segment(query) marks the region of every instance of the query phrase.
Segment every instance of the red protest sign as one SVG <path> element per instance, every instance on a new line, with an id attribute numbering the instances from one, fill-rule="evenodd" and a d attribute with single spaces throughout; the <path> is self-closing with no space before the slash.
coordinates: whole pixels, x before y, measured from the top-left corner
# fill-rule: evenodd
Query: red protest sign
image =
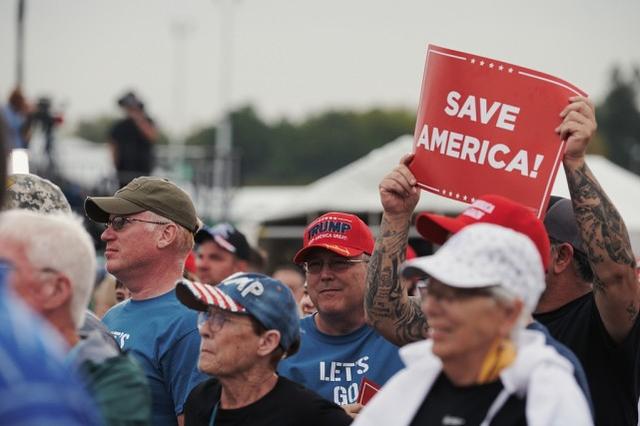
<path id="1" fill-rule="evenodd" d="M 428 49 L 414 139 L 415 156 L 410 168 L 422 188 L 449 198 L 470 203 L 478 196 L 489 193 L 504 195 L 537 211 L 539 218 L 545 209 L 564 150 L 564 143 L 553 130 L 561 123 L 560 112 L 567 104 L 569 97 L 587 94 L 571 84 L 549 75 L 501 61 L 430 45 Z"/>
<path id="2" fill-rule="evenodd" d="M 362 405 L 366 405 L 373 396 L 380 390 L 381 386 L 370 380 L 364 377 L 363 377 L 360 384 L 360 391 L 358 399 L 358 403 Z"/>

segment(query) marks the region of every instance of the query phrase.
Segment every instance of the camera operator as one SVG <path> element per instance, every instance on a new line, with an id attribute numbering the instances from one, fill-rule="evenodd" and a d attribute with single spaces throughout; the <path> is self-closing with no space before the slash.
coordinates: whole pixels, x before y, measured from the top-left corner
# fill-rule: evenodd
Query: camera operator
<path id="1" fill-rule="evenodd" d="M 53 150 L 54 136 L 53 129 L 62 123 L 62 116 L 59 114 L 54 114 L 52 111 L 52 102 L 50 98 L 46 97 L 42 97 L 38 99 L 35 109 L 29 117 L 31 127 L 39 126 L 44 134 L 45 142 L 44 148 L 48 163 L 49 171 L 52 171 L 55 167 L 52 151 Z"/>
<path id="2" fill-rule="evenodd" d="M 120 187 L 123 187 L 133 179 L 143 175 L 150 175 L 154 165 L 154 159 L 153 144 L 158 140 L 158 132 L 153 121 L 145 112 L 144 105 L 133 92 L 129 92 L 118 100 L 118 104 L 126 114 L 125 118 L 117 122 L 111 129 L 109 135 L 109 142 L 112 149 L 113 158 Z"/>

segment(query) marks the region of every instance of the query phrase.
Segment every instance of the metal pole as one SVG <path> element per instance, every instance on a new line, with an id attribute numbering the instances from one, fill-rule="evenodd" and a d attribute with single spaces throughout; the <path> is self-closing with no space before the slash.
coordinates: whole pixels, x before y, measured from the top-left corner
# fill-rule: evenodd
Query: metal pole
<path id="1" fill-rule="evenodd" d="M 214 188 L 215 200 L 214 204 L 215 210 L 214 219 L 219 220 L 227 220 L 229 216 L 229 206 L 231 198 L 232 180 L 233 173 L 232 168 L 232 151 L 233 141 L 230 105 L 231 98 L 233 53 L 233 0 L 219 0 L 221 10 L 220 17 L 220 47 L 221 51 L 220 58 L 220 93 L 219 99 L 221 107 L 221 115 L 216 130 L 216 136 L 215 157 L 213 166 L 214 170 Z"/>
<path id="2" fill-rule="evenodd" d="M 16 49 L 16 87 L 22 87 L 24 80 L 24 21 L 26 4 L 26 0 L 18 0 L 17 19 L 17 26 Z"/>
<path id="3" fill-rule="evenodd" d="M 187 62 L 185 46 L 186 39 L 193 27 L 186 21 L 175 21 L 172 26 L 172 34 L 174 38 L 174 55 L 173 96 L 174 117 L 173 115 L 174 132 L 173 136 L 170 140 L 169 151 L 169 156 L 174 178 L 179 181 L 183 177 L 181 171 L 185 160 L 184 155 L 184 135 L 183 122 L 186 94 L 186 72 Z"/>

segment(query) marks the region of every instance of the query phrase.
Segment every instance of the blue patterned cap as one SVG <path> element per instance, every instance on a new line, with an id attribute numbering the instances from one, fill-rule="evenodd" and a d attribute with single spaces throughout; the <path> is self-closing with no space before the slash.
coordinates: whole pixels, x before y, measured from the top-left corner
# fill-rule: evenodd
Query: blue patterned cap
<path id="1" fill-rule="evenodd" d="M 262 274 L 252 273 L 237 273 L 228 277 L 217 286 L 189 281 L 185 279 L 179 280 L 176 287 L 176 295 L 183 304 L 191 309 L 205 311 L 211 306 L 215 306 L 224 310 L 236 313 L 245 313 L 251 315 L 264 327 L 268 330 L 274 329 L 279 331 L 281 335 L 280 345 L 286 352 L 299 341 L 299 320 L 297 306 L 291 290 L 280 281 Z"/>

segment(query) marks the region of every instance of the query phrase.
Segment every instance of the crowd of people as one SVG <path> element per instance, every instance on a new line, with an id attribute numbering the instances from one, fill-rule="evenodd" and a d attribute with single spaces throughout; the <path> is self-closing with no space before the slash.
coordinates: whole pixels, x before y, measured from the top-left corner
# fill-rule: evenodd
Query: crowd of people
<path id="1" fill-rule="evenodd" d="M 0 334 L 0 424 L 301 425 L 637 425 L 640 393 L 640 284 L 625 223 L 585 162 L 585 151 L 596 129 L 594 108 L 588 99 L 577 97 L 568 104 L 557 132 L 567 145 L 563 160 L 571 199 L 553 197 L 542 221 L 526 207 L 500 195 L 486 194 L 456 217 L 414 212 L 420 193 L 406 157 L 378 183 L 383 215 L 377 239 L 357 214 L 331 211 L 312 220 L 301 234 L 302 244 L 289 265 L 278 266 L 270 276 L 256 271 L 257 251 L 239 229 L 228 223 L 203 225 L 188 193 L 166 178 L 144 176 L 124 180 L 113 196 L 87 198 L 83 207 L 89 220 L 103 224 L 104 255 L 115 305 L 97 317 L 89 308 L 96 272 L 96 255 L 92 240 L 54 183 L 33 175 L 5 175 L 5 163 L 1 162 L 3 210 L 0 214 L 0 314 L 6 322 Z M 416 229 L 423 238 L 441 247 L 432 255 L 418 257 L 407 247 L 414 216 Z M 135 97 L 122 100 L 122 107 L 142 110 Z"/>

